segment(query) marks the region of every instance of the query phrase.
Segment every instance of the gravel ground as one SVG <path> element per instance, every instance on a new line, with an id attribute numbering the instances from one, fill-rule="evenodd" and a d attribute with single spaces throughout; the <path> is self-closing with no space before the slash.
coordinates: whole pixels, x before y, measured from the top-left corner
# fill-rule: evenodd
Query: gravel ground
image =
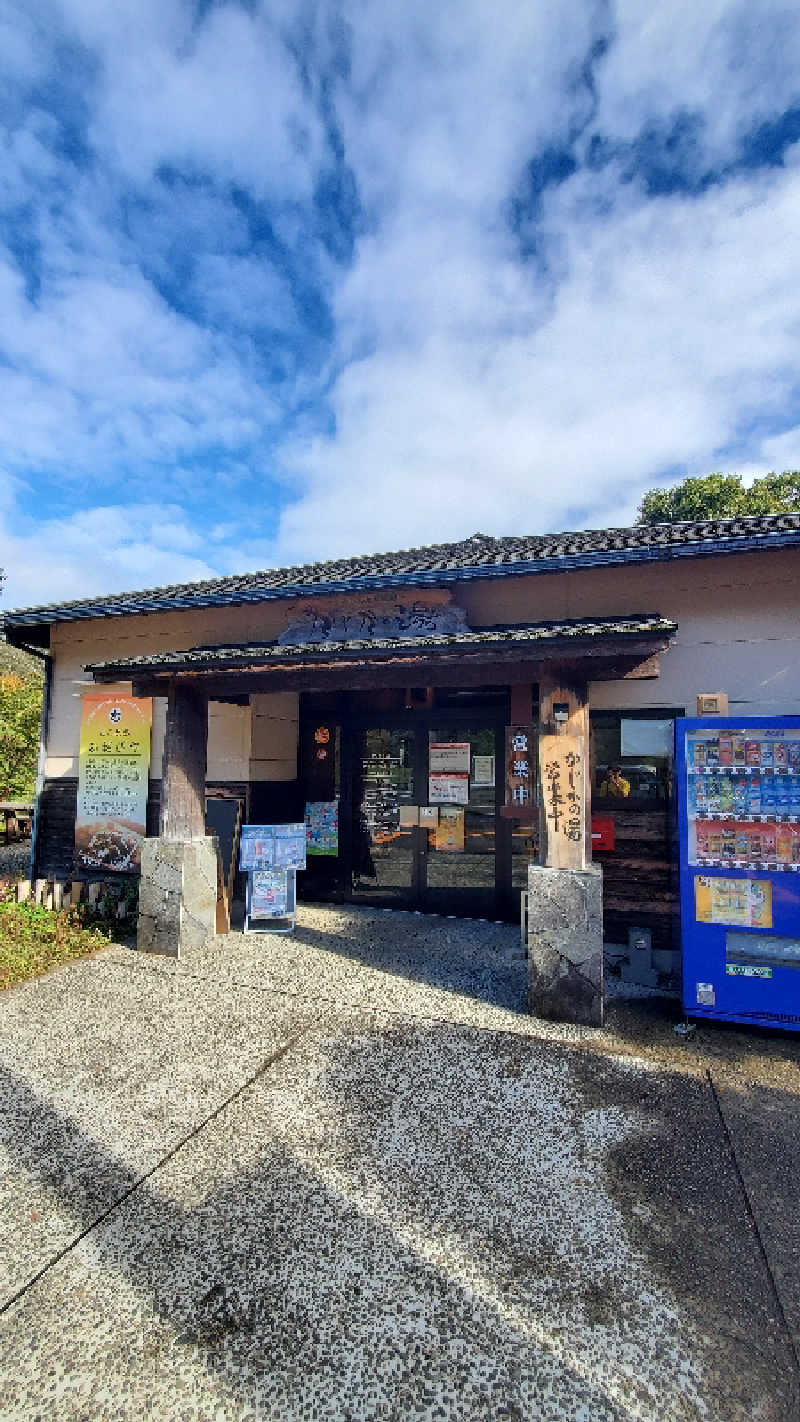
<path id="1" fill-rule="evenodd" d="M 703 1024 L 690 1044 L 677 1042 L 665 1003 L 614 1004 L 604 1030 L 546 1024 L 524 1014 L 524 966 L 514 928 L 367 910 L 303 907 L 293 936 L 233 934 L 176 963 L 115 948 L 6 993 L 0 1006 L 0 1149 L 0 1413 L 10 1419 L 322 1419 L 529 1419 L 533 1422 L 795 1422 L 797 1415 L 798 1101 L 800 1097 L 800 1042 L 789 1035 L 735 1032 Z"/>
<path id="2" fill-rule="evenodd" d="M 28 876 L 30 860 L 30 840 L 24 840 L 8 844 L 0 844 L 0 882 L 4 879 L 16 880 Z"/>

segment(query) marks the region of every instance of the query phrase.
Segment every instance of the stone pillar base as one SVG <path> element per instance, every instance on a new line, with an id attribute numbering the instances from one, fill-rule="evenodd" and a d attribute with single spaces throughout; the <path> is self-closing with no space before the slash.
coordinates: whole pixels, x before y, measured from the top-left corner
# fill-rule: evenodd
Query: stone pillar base
<path id="1" fill-rule="evenodd" d="M 528 923 L 529 1009 L 534 1016 L 595 1026 L 602 1026 L 604 1010 L 603 983 L 602 870 L 598 864 L 581 871 L 530 865 L 528 871 Z"/>
<path id="2" fill-rule="evenodd" d="M 137 941 L 137 950 L 179 957 L 182 950 L 201 946 L 215 934 L 217 893 L 217 842 L 213 836 L 185 841 L 173 841 L 162 838 L 148 838 L 142 842 Z"/>

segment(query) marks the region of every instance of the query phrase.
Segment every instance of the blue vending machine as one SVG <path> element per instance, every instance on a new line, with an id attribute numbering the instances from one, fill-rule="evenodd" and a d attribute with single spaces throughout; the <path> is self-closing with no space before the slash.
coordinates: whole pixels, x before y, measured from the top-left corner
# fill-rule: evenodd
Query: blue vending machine
<path id="1" fill-rule="evenodd" d="M 683 1004 L 687 1015 L 800 1031 L 800 715 L 770 718 L 680 718 L 676 721 L 683 963 Z"/>

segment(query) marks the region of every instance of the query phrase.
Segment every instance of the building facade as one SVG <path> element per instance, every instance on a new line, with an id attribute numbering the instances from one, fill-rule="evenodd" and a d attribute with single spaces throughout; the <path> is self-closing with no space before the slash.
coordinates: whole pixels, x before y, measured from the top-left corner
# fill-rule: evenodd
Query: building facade
<path id="1" fill-rule="evenodd" d="M 725 692 L 731 715 L 776 715 L 800 710 L 800 635 L 796 612 L 800 587 L 800 515 L 775 516 L 509 539 L 476 536 L 458 543 L 10 612 L 4 618 L 8 641 L 47 652 L 48 693 L 33 872 L 41 876 L 73 878 L 81 697 L 102 687 L 152 698 L 153 723 L 147 815 L 148 835 L 164 823 L 163 763 L 168 707 L 190 696 L 205 722 L 202 773 L 209 798 L 236 798 L 250 824 L 302 819 L 307 803 L 338 804 L 338 853 L 311 860 L 300 886 L 305 895 L 492 918 L 516 917 L 529 863 L 543 852 L 534 802 L 515 804 L 508 774 L 508 728 L 528 725 L 537 733 L 563 714 L 588 734 L 590 811 L 600 821 L 594 855 L 603 865 L 606 938 L 621 942 L 631 925 L 645 926 L 662 949 L 678 948 L 672 759 L 674 717 L 695 712 L 698 693 Z M 439 798 L 456 786 L 451 810 Z"/>

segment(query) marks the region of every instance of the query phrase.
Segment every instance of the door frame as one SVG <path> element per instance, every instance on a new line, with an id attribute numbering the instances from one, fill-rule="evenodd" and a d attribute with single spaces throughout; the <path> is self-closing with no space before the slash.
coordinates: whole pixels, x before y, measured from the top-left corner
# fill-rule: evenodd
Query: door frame
<path id="1" fill-rule="evenodd" d="M 505 799 L 502 771 L 507 712 L 497 704 L 485 707 L 476 703 L 464 708 L 438 707 L 386 712 L 378 710 L 354 712 L 341 719 L 340 864 L 343 890 L 349 902 L 370 903 L 368 894 L 361 895 L 353 891 L 353 830 L 357 808 L 354 797 L 355 769 L 361 733 L 370 729 L 414 731 L 414 779 L 416 804 L 427 804 L 428 748 L 429 732 L 443 724 L 491 730 L 495 733 L 495 800 L 494 811 L 495 845 L 494 901 L 492 918 L 513 918 L 511 822 L 500 814 Z M 413 830 L 412 882 L 407 898 L 398 893 L 397 907 L 421 911 L 442 912 L 426 903 L 427 828 L 416 826 Z M 446 911 L 459 914 L 455 889 L 453 905 Z"/>

